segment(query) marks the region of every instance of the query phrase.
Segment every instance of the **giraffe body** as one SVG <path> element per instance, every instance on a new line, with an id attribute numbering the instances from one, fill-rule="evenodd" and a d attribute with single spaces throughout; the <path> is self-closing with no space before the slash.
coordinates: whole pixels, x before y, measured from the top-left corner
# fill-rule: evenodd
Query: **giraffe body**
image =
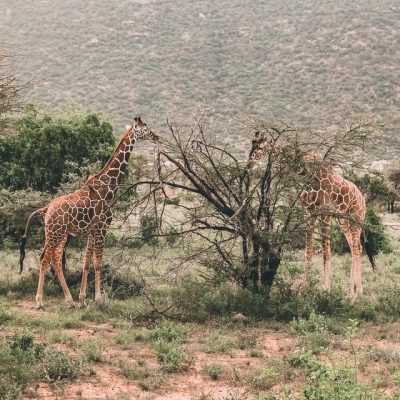
<path id="1" fill-rule="evenodd" d="M 353 182 L 345 179 L 333 169 L 329 162 L 324 160 L 318 154 L 303 154 L 304 163 L 318 163 L 313 171 L 300 195 L 305 217 L 306 229 L 306 246 L 305 251 L 306 275 L 310 275 L 314 250 L 313 245 L 316 222 L 319 222 L 321 235 L 324 269 L 323 288 L 329 292 L 331 288 L 331 253 L 330 232 L 331 222 L 333 217 L 338 219 L 341 230 L 344 234 L 351 250 L 352 262 L 348 295 L 352 300 L 363 293 L 361 277 L 361 258 L 362 250 L 361 239 L 362 229 L 360 225 L 365 219 L 366 207 L 364 196 Z M 273 148 L 263 136 L 256 132 L 249 158 L 251 162 L 261 160 L 271 152 L 287 157 L 292 155 L 290 150 L 280 147 Z"/>
<path id="2" fill-rule="evenodd" d="M 40 213 L 44 213 L 45 235 L 45 245 L 40 260 L 38 288 L 36 298 L 37 307 L 42 307 L 42 298 L 45 273 L 50 263 L 60 282 L 67 302 L 71 306 L 75 305 L 65 280 L 62 268 L 62 255 L 68 235 L 74 236 L 84 234 L 88 237 L 83 266 L 81 287 L 79 299 L 81 307 L 85 304 L 88 272 L 92 262 L 95 270 L 95 299 L 97 303 L 101 300 L 100 285 L 100 272 L 102 264 L 102 254 L 107 230 L 112 221 L 112 212 L 111 205 L 127 166 L 130 154 L 137 139 L 158 140 L 157 136 L 137 117 L 133 126 L 128 127 L 107 163 L 99 173 L 89 178 L 81 188 L 70 194 L 53 199 L 47 206 L 32 213 L 28 220 L 23 240 L 25 240 L 32 217 Z M 23 267 L 24 249 L 24 241 L 21 250 L 21 272 Z"/>

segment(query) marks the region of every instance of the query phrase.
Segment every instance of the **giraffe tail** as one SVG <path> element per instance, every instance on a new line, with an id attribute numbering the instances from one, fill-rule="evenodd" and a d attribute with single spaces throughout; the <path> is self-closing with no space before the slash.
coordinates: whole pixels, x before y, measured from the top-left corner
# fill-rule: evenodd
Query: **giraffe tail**
<path id="1" fill-rule="evenodd" d="M 35 215 L 42 214 L 46 212 L 48 207 L 47 206 L 42 208 L 38 209 L 31 213 L 27 221 L 24 233 L 20 240 L 20 246 L 19 244 L 20 252 L 20 258 L 19 262 L 20 268 L 20 274 L 22 274 L 23 270 L 23 264 L 25 256 L 25 249 L 26 239 L 28 234 L 28 230 L 32 219 Z"/>
<path id="2" fill-rule="evenodd" d="M 371 264 L 373 271 L 376 272 L 377 268 L 376 261 L 375 263 L 373 248 L 371 244 L 368 240 L 368 236 L 365 230 L 363 230 L 363 243 L 366 254 Z"/>

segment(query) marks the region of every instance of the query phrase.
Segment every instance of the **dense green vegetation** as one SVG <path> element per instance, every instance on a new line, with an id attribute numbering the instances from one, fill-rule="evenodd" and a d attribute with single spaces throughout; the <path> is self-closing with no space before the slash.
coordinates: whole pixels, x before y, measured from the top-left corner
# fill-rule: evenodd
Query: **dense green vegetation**
<path id="1" fill-rule="evenodd" d="M 27 114 L 15 120 L 14 127 L 16 131 L 15 135 L 0 137 L 0 187 L 15 190 L 29 189 L 39 191 L 45 191 L 54 193 L 62 182 L 67 180 L 71 173 L 82 178 L 82 170 L 89 165 L 96 162 L 103 163 L 109 158 L 115 142 L 111 125 L 107 122 L 102 121 L 101 116 L 95 113 L 85 113 L 77 110 L 60 115 L 40 114 L 36 108 L 32 107 Z"/>

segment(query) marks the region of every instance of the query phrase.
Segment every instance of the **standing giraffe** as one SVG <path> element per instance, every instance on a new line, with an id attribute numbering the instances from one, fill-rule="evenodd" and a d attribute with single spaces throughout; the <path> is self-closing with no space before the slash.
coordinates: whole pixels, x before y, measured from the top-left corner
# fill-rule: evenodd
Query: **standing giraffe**
<path id="1" fill-rule="evenodd" d="M 81 307 L 85 305 L 88 272 L 92 259 L 95 271 L 95 302 L 99 302 L 101 298 L 100 287 L 100 272 L 102 265 L 102 254 L 105 240 L 106 232 L 112 221 L 112 214 L 111 205 L 126 169 L 131 152 L 137 139 L 158 140 L 158 136 L 154 134 L 140 118 L 136 116 L 133 126 L 128 126 L 116 148 L 100 172 L 88 179 L 81 188 L 70 194 L 53 199 L 47 206 L 35 211 L 29 216 L 24 234 L 21 240 L 20 268 L 22 272 L 25 253 L 24 249 L 30 221 L 35 215 L 44 214 L 45 234 L 45 242 L 44 249 L 40 258 L 39 279 L 36 300 L 37 309 L 43 306 L 42 299 L 44 279 L 49 263 L 51 264 L 63 290 L 68 305 L 74 308 L 74 303 L 63 274 L 61 261 L 64 248 L 68 235 L 88 234 L 88 239 L 84 258 L 79 301 Z"/>
<path id="2" fill-rule="evenodd" d="M 351 250 L 352 262 L 348 295 L 353 300 L 363 292 L 361 277 L 361 258 L 362 250 L 361 239 L 362 229 L 360 225 L 365 219 L 366 207 L 364 196 L 353 182 L 345 179 L 339 174 L 335 172 L 329 161 L 323 159 L 319 154 L 303 154 L 303 160 L 309 165 L 314 164 L 311 175 L 301 193 L 300 198 L 303 206 L 306 224 L 306 246 L 305 250 L 306 276 L 310 274 L 312 266 L 312 260 L 314 252 L 313 245 L 315 225 L 318 218 L 320 225 L 324 270 L 323 288 L 329 292 L 331 288 L 331 260 L 330 229 L 332 216 L 337 217 L 341 229 L 345 236 Z M 264 135 L 256 132 L 249 157 L 250 162 L 264 159 L 270 152 L 287 157 L 291 156 L 292 150 L 280 146 L 272 147 Z M 367 254 L 374 270 L 376 266 L 371 254 Z"/>

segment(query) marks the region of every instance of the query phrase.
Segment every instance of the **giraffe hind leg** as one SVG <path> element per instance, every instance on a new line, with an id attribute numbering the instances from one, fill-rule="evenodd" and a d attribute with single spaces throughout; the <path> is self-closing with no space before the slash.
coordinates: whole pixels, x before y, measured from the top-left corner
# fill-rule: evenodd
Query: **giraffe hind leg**
<path id="1" fill-rule="evenodd" d="M 81 283 L 79 299 L 80 307 L 84 307 L 86 304 L 86 300 L 87 282 L 88 274 L 93 253 L 93 240 L 91 236 L 89 236 L 87 243 L 82 272 L 82 279 Z"/>
<path id="2" fill-rule="evenodd" d="M 314 239 L 315 220 L 316 219 L 307 213 L 305 213 L 306 223 L 306 237 L 305 258 L 306 266 L 305 270 L 305 274 L 307 279 L 310 277 L 312 268 L 312 261 L 314 253 L 313 243 Z"/>
<path id="3" fill-rule="evenodd" d="M 52 265 L 57 276 L 64 293 L 66 301 L 70 307 L 75 307 L 74 303 L 65 279 L 62 269 L 62 255 L 64 248 L 66 237 L 55 249 L 53 253 L 53 261 Z"/>
<path id="4" fill-rule="evenodd" d="M 41 309 L 43 308 L 43 292 L 44 280 L 46 272 L 51 260 L 52 256 L 53 249 L 47 244 L 45 244 L 45 246 L 41 255 L 40 259 L 39 272 L 39 276 L 37 292 L 36 297 L 36 308 Z"/>

